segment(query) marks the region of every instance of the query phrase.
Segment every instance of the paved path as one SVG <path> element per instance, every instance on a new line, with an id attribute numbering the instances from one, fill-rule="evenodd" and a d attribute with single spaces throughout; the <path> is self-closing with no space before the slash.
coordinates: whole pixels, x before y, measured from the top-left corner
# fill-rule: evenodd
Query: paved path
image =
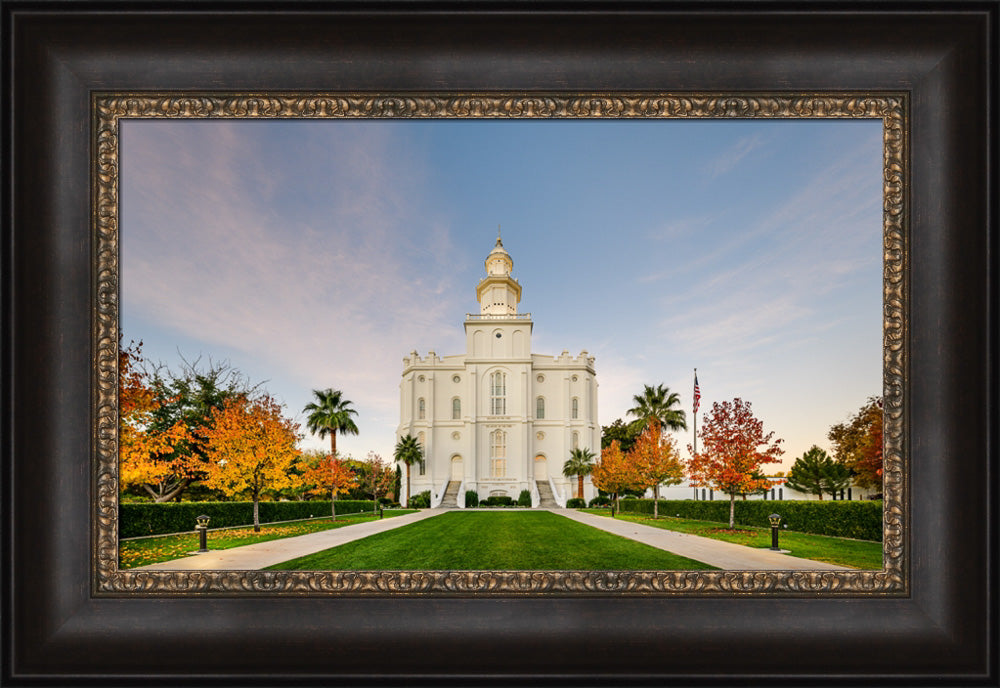
<path id="1" fill-rule="evenodd" d="M 207 553 L 193 555 L 183 558 L 136 568 L 130 570 L 208 570 L 213 569 L 236 570 L 247 570 L 260 569 L 299 557 L 321 551 L 372 535 L 390 530 L 441 514 L 446 510 L 426 509 L 417 512 L 323 531 L 222 550 L 212 550 Z"/>
<path id="2" fill-rule="evenodd" d="M 845 567 L 790 556 L 765 549 L 754 548 L 635 523 L 630 521 L 589 514 L 570 509 L 550 509 L 549 511 L 593 527 L 724 569 L 739 570 L 849 570 Z M 425 509 L 414 513 L 303 535 L 206 553 L 137 568 L 131 570 L 251 570 L 263 568 L 436 516 L 450 510 L 444 509 Z"/>
<path id="3" fill-rule="evenodd" d="M 653 526 L 644 525 L 625 520 L 590 514 L 570 509 L 551 510 L 578 522 L 723 569 L 736 570 L 851 570 L 846 567 L 795 557 L 761 548 L 755 548 L 703 537 L 671 531 Z"/>

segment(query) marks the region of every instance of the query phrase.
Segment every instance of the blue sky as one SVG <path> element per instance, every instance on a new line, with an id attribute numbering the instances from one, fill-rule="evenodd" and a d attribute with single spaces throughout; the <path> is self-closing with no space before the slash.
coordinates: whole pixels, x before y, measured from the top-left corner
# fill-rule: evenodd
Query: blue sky
<path id="1" fill-rule="evenodd" d="M 785 439 L 786 466 L 814 443 L 829 449 L 826 433 L 881 390 L 881 122 L 869 120 L 557 121 L 133 121 L 122 123 L 121 242 L 122 328 L 126 341 L 143 339 L 146 357 L 176 366 L 180 358 L 227 361 L 267 388 L 301 422 L 313 388 L 340 388 L 359 411 L 360 436 L 338 439 L 338 448 L 361 458 L 371 449 L 389 458 L 394 441 L 402 357 L 413 349 L 445 355 L 464 352 L 463 316 L 477 310 L 474 289 L 499 226 L 523 290 L 520 310 L 534 316 L 533 352 L 548 354 L 586 350 L 596 357 L 601 424 L 623 416 L 643 384 L 665 384 L 679 393 L 690 416 L 693 368 L 698 367 L 703 409 L 738 396 L 750 401 L 766 429 Z M 302 446 L 327 446 L 308 436 Z"/>

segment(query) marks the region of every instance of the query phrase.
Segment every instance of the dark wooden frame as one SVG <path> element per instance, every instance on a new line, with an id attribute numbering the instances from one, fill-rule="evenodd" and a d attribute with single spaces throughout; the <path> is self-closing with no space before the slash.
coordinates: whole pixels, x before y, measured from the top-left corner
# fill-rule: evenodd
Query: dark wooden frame
<path id="1" fill-rule="evenodd" d="M 798 3 L 750 6 L 629 4 L 625 5 L 410 5 L 405 13 L 388 4 L 373 11 L 346 4 L 324 6 L 325 15 L 245 11 L 276 9 L 262 4 L 181 5 L 153 16 L 141 3 L 100 5 L 3 2 L 5 162 L 3 301 L 4 614 L 3 680 L 12 684 L 57 683 L 220 682 L 283 684 L 407 681 L 435 683 L 481 680 L 593 683 L 682 681 L 686 683 L 950 683 L 996 685 L 996 372 L 990 346 L 996 344 L 996 233 L 987 191 L 995 182 L 996 3 L 908 7 L 890 4 L 861 16 L 864 6 L 818 4 L 806 15 Z M 909 398 L 911 596 L 903 598 L 349 599 L 241 597 L 237 598 L 113 599 L 92 597 L 90 524 L 93 438 L 92 265 L 89 111 L 92 90 L 423 90 L 906 91 L 912 102 Z"/>

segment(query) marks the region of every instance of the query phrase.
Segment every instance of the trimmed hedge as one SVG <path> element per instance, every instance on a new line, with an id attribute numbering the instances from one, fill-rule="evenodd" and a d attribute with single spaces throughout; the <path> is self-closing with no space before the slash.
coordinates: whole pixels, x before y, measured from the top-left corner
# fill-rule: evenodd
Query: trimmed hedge
<path id="1" fill-rule="evenodd" d="M 479 507 L 511 507 L 516 505 L 513 498 L 509 496 L 491 496 L 484 499 L 480 500 Z"/>
<path id="2" fill-rule="evenodd" d="M 210 517 L 209 528 L 253 525 L 253 502 L 168 502 L 164 503 L 120 503 L 119 508 L 119 536 L 124 538 L 194 531 L 197 516 L 204 514 Z M 274 522 L 327 516 L 331 515 L 331 503 L 328 499 L 311 501 L 259 502 L 259 519 L 262 524 Z M 373 511 L 374 503 L 370 500 L 336 500 L 337 515 Z"/>
<path id="3" fill-rule="evenodd" d="M 782 526 L 792 531 L 876 541 L 882 541 L 883 525 L 883 506 L 881 501 L 818 501 L 796 500 L 774 501 L 757 500 L 745 501 L 739 499 L 735 502 L 734 519 L 736 524 L 763 527 L 769 527 L 768 515 L 778 513 L 782 518 Z M 684 518 L 728 523 L 730 503 L 728 499 L 714 500 L 659 500 L 659 514 L 669 516 L 679 515 Z M 653 514 L 653 499 L 626 499 L 621 501 L 621 512 Z"/>
<path id="4" fill-rule="evenodd" d="M 521 491 L 517 500 L 517 505 L 520 507 L 531 507 L 532 501 L 530 490 L 525 489 Z"/>
<path id="5" fill-rule="evenodd" d="M 586 502 L 584 499 L 575 497 L 569 499 L 566 504 L 566 508 L 582 508 L 586 507 Z"/>
<path id="6" fill-rule="evenodd" d="M 476 490 L 467 490 L 465 494 L 465 508 L 473 508 L 478 507 L 480 501 L 478 493 Z"/>

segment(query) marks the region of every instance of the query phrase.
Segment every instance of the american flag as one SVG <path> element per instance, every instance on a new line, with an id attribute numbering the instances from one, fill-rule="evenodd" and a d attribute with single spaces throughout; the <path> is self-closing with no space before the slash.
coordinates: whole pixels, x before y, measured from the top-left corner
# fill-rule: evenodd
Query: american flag
<path id="1" fill-rule="evenodd" d="M 699 409 L 701 396 L 697 377 L 697 373 L 695 371 L 693 396 L 694 400 L 693 407 L 693 412 L 697 413 Z"/>

